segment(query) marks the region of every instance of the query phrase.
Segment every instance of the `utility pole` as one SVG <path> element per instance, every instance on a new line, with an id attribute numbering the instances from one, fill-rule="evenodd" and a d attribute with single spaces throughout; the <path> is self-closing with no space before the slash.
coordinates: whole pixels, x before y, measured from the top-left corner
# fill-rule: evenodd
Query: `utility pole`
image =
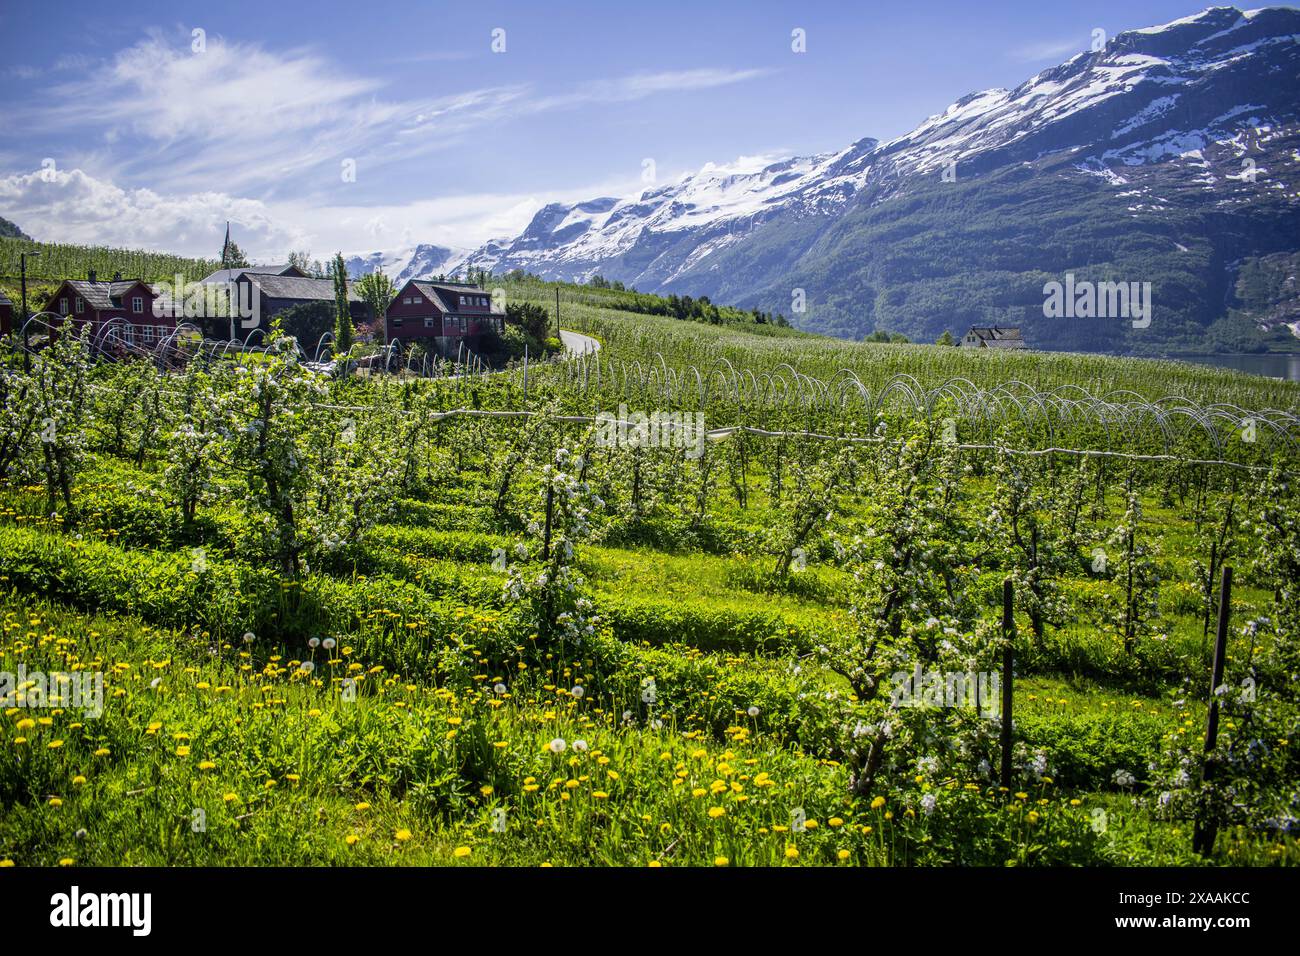
<path id="1" fill-rule="evenodd" d="M 29 256 L 40 257 L 41 252 L 25 252 L 20 255 L 21 309 L 23 325 L 24 366 L 26 370 L 30 370 L 30 352 L 28 347 L 29 341 L 28 321 L 29 317 L 27 306 L 26 277 L 26 260 Z"/>
<path id="2" fill-rule="evenodd" d="M 557 281 L 556 290 L 556 306 L 555 310 L 556 318 L 556 338 L 561 340 L 560 327 L 560 288 Z"/>

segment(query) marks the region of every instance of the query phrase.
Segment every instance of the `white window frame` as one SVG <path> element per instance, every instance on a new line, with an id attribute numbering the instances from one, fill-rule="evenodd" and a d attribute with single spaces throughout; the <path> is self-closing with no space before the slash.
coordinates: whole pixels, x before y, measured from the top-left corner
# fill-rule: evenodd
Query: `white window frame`
<path id="1" fill-rule="evenodd" d="M 65 297 L 60 297 L 60 313 L 64 315 L 69 315 L 68 303 L 68 299 Z"/>
<path id="2" fill-rule="evenodd" d="M 132 299 L 132 312 L 135 314 L 143 314 L 144 310 L 143 305 L 144 300 L 142 296 L 134 296 Z"/>
<path id="3" fill-rule="evenodd" d="M 82 297 L 76 295 L 74 302 L 74 309 L 77 314 L 82 314 L 84 311 L 84 301 Z"/>

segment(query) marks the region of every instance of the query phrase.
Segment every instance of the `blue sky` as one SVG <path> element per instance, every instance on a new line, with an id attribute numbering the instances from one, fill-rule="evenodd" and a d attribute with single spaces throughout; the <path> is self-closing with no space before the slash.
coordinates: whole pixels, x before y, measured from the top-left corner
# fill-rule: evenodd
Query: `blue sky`
<path id="1" fill-rule="evenodd" d="M 1095 29 L 1116 33 L 1189 15 L 1204 6 L 1187 0 L 1096 0 L 1087 4 L 934 2 L 842 3 L 727 2 L 585 3 L 213 3 L 155 2 L 111 4 L 54 1 L 0 7 L 0 107 L 10 135 L 0 138 L 0 213 L 41 239 L 108 243 L 206 255 L 218 250 L 226 218 L 247 251 L 261 259 L 281 259 L 291 249 L 356 253 L 429 242 L 464 247 L 519 230 L 543 203 L 636 193 L 648 158 L 660 184 L 702 167 L 837 150 L 867 135 L 883 140 L 903 133 L 970 91 L 1015 84 L 1089 46 Z M 805 31 L 806 53 L 791 50 L 794 29 Z"/>

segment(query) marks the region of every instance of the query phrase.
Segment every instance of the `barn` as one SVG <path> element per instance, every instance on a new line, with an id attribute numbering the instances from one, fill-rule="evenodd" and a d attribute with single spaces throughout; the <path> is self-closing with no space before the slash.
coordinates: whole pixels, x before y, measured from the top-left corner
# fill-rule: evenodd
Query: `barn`
<path id="1" fill-rule="evenodd" d="M 292 307 L 312 303 L 335 303 L 335 290 L 333 280 L 286 274 L 263 274 L 243 270 L 234 280 L 239 288 L 240 301 L 250 303 L 256 301 L 262 327 L 267 329 L 273 316 Z M 349 312 L 355 325 L 369 321 L 369 308 L 349 282 L 348 293 Z"/>
<path id="2" fill-rule="evenodd" d="M 418 341 L 435 346 L 446 354 L 455 351 L 461 342 L 471 343 L 490 331 L 500 334 L 504 331 L 504 310 L 494 303 L 491 295 L 476 285 L 463 283 L 410 280 L 398 292 L 386 311 L 387 340 Z"/>
<path id="3" fill-rule="evenodd" d="M 961 341 L 961 347 L 1005 349 L 1017 350 L 1028 348 L 1021 334 L 1021 328 L 1017 326 L 995 326 L 991 327 L 971 327 Z"/>

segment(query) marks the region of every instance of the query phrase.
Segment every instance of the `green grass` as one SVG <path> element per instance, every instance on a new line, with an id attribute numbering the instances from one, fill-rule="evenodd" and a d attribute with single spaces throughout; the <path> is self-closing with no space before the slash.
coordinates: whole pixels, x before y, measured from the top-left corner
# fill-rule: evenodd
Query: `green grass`
<path id="1" fill-rule="evenodd" d="M 1201 739 L 1209 665 L 1196 563 L 1207 558 L 1196 530 L 1196 469 L 1160 464 L 1093 473 L 1108 491 L 1104 507 L 1089 488 L 1077 535 L 1056 575 L 1065 610 L 1036 641 L 1022 599 L 1015 617 L 1015 783 L 1003 794 L 977 759 L 996 755 L 998 723 L 964 713 L 908 714 L 893 745 L 901 756 L 867 793 L 850 786 L 855 706 L 848 681 L 821 666 L 820 647 L 854 631 L 859 585 L 841 555 L 855 537 L 896 531 L 876 510 L 888 490 L 865 457 L 806 541 L 807 567 L 779 580 L 773 572 L 793 515 L 830 446 L 779 439 L 711 443 L 708 467 L 652 451 L 638 459 L 641 500 L 632 502 L 630 454 L 589 448 L 590 482 L 606 499 L 574 561 L 601 625 L 580 648 L 546 639 L 524 605 L 508 600 L 498 556 L 537 542 L 544 469 L 555 445 L 581 440 L 579 427 L 464 418 L 413 428 L 421 413 L 461 407 L 586 413 L 615 402 L 656 409 L 659 395 L 636 376 L 584 390 L 575 364 L 538 369 L 525 398 L 518 375 L 443 382 L 331 381 L 327 401 L 360 420 L 364 437 L 394 436 L 384 453 L 410 462 L 414 477 L 355 544 L 311 551 L 310 569 L 294 577 L 259 557 L 250 483 L 222 460 L 193 523 L 184 523 L 163 479 L 171 440 L 163 431 L 135 465 L 113 429 L 124 369 L 97 366 L 72 514 L 51 513 L 38 444 L 0 491 L 0 670 L 104 670 L 107 696 L 102 718 L 13 706 L 0 721 L 0 859 L 26 865 L 481 864 L 530 865 L 930 865 L 1298 863 L 1297 841 L 1266 830 L 1227 829 L 1208 861 L 1191 854 L 1189 821 L 1160 811 L 1149 765 L 1172 739 Z M 679 370 L 728 360 L 759 375 L 856 371 L 875 388 L 902 371 L 933 387 L 958 374 L 984 386 L 1016 378 L 1042 389 L 1073 381 L 1099 392 L 1128 387 L 1151 399 L 1174 393 L 1249 407 L 1296 408 L 1295 387 L 1182 366 L 1077 356 L 989 356 L 925 347 L 857 345 L 616 312 L 597 290 L 568 302 L 565 323 L 598 331 L 605 361 Z M 992 455 L 966 455 L 944 540 L 927 542 L 967 556 L 948 572 L 969 600 L 972 667 L 993 667 L 1002 580 L 1015 569 L 1009 554 L 979 540 L 1001 498 Z M 1159 618 L 1129 654 L 1112 620 L 1123 581 L 1089 570 L 1089 553 L 1120 521 L 1123 483 L 1131 474 L 1145 512 L 1140 536 L 1156 550 Z M 1230 528 L 1236 577 L 1227 665 L 1232 682 L 1260 652 L 1239 625 L 1282 608 L 1249 530 Z M 714 395 L 709 422 L 745 421 L 774 428 L 871 431 L 877 421 L 858 411 L 791 404 L 768 410 Z M 1210 476 L 1201 520 L 1213 524 L 1233 489 L 1222 473 Z M 181 416 L 175 376 L 155 380 L 168 425 Z M 1253 478 L 1235 488 L 1242 518 L 1265 503 Z M 1031 476 L 1054 494 L 1070 474 L 1058 463 Z M 1025 427 L 1004 434 L 1029 443 L 1054 439 Z M 1159 440 L 1136 429 L 1125 439 L 1148 451 Z M 1105 436 L 1082 427 L 1068 437 L 1104 446 Z M 919 628 L 933 610 L 918 603 L 905 617 Z M 963 769 L 940 774 L 925 761 L 933 755 Z M 342 414 L 336 408 L 316 421 L 327 434 Z M 906 426 L 910 413 L 892 410 L 889 427 Z M 1224 737 L 1247 731 L 1229 714 Z M 790 828 L 798 809 L 815 827 Z M 127 439 L 144 427 L 127 414 Z"/>

